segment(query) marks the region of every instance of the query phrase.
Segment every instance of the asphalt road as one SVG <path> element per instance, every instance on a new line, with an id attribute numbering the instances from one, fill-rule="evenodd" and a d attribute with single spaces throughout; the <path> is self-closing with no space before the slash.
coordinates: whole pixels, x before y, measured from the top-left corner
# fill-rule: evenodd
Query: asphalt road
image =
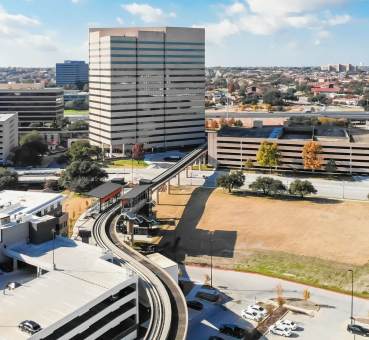
<path id="1" fill-rule="evenodd" d="M 284 296 L 302 298 L 306 286 L 277 279 L 251 274 L 213 269 L 213 285 L 224 294 L 224 303 L 219 306 L 206 302 L 203 312 L 196 312 L 190 311 L 190 325 L 188 339 L 206 339 L 212 335 L 217 335 L 219 326 L 228 322 L 235 323 L 244 328 L 251 327 L 251 323 L 240 318 L 241 310 L 256 301 L 261 301 L 276 297 L 276 285 L 281 284 L 284 291 Z M 309 288 L 311 295 L 310 300 L 322 306 L 314 317 L 288 312 L 286 318 L 298 322 L 299 330 L 294 332 L 294 337 L 303 340 L 353 340 L 354 336 L 347 332 L 346 328 L 350 318 L 351 298 L 352 297 L 316 288 Z M 187 266 L 182 269 L 183 276 L 199 283 L 203 284 L 205 275 L 210 275 L 209 268 Z M 369 301 L 364 299 L 354 298 L 354 317 L 368 317 Z M 278 335 L 266 334 L 263 339 L 283 339 Z M 189 298 L 193 297 L 196 292 L 191 292 Z M 226 339 L 232 339 L 222 335 Z M 357 340 L 362 337 L 356 336 Z"/>

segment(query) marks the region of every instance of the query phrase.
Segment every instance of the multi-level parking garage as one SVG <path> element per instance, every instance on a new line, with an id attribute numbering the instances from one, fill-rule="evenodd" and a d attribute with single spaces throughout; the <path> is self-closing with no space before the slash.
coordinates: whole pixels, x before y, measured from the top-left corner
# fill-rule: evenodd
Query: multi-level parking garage
<path id="1" fill-rule="evenodd" d="M 325 164 L 330 160 L 334 160 L 337 167 L 336 171 L 344 173 L 356 173 L 369 174 L 369 131 L 364 129 L 354 128 L 349 129 L 337 126 L 325 126 L 302 128 L 297 127 L 269 126 L 264 127 L 246 128 L 224 128 L 219 131 L 209 132 L 208 137 L 208 152 L 209 164 L 219 167 L 244 169 L 246 160 L 252 160 L 254 168 L 260 168 L 256 160 L 256 156 L 261 143 L 266 140 L 276 143 L 280 152 L 280 163 L 277 167 L 282 170 L 304 170 L 304 166 L 302 156 L 302 151 L 305 144 L 310 141 L 316 141 L 321 147 L 320 157 L 322 158 L 322 165 L 321 170 L 325 170 Z"/>

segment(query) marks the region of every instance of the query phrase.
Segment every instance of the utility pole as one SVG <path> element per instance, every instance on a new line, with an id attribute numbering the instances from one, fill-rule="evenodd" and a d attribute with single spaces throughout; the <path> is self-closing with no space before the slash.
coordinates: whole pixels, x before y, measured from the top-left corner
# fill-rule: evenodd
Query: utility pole
<path id="1" fill-rule="evenodd" d="M 56 269 L 55 260 L 55 229 L 52 229 L 53 239 L 52 257 L 53 269 L 54 270 Z"/>
<path id="2" fill-rule="evenodd" d="M 213 232 L 210 232 L 210 286 L 213 287 Z"/>
<path id="3" fill-rule="evenodd" d="M 353 269 L 349 269 L 348 272 L 351 272 L 351 318 L 350 316 L 351 322 L 351 326 L 353 323 L 353 319 L 354 321 L 353 314 L 353 301 L 354 285 L 354 276 Z"/>

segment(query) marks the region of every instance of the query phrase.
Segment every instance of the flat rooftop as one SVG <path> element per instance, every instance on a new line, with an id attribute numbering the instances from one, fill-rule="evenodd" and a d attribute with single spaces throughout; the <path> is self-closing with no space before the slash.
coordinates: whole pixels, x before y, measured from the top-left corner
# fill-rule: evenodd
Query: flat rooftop
<path id="1" fill-rule="evenodd" d="M 313 136 L 313 127 L 295 127 L 273 126 L 265 126 L 263 127 L 244 128 L 234 127 L 226 127 L 218 131 L 218 137 L 225 137 L 248 138 L 264 139 L 287 140 L 312 140 Z M 316 141 L 339 142 L 349 142 L 349 132 L 351 135 L 354 143 L 369 143 L 369 130 L 358 128 L 351 128 L 350 132 L 347 128 L 339 126 L 332 126 L 329 125 L 325 126 L 318 126 L 314 127 L 314 136 Z"/>
<path id="2" fill-rule="evenodd" d="M 42 328 L 46 328 L 82 307 L 123 282 L 135 276 L 129 269 L 115 265 L 101 258 L 105 251 L 100 248 L 57 236 L 55 243 L 55 258 L 56 270 L 52 270 L 52 258 L 53 240 L 40 245 L 20 244 L 7 250 L 7 255 L 20 260 L 34 266 L 38 266 L 51 271 L 37 278 L 33 274 L 32 278 L 22 278 L 23 285 L 12 291 L 6 291 L 6 295 L 0 293 L 0 324 L 1 330 L 0 339 L 15 340 L 28 338 L 27 334 L 18 330 L 17 326 L 22 320 L 30 319 L 39 323 Z M 14 273 L 0 275 L 0 287 L 4 286 L 9 280 Z M 20 275 L 24 275 L 23 271 L 19 271 Z"/>
<path id="3" fill-rule="evenodd" d="M 11 118 L 15 116 L 16 115 L 18 114 L 16 112 L 12 113 L 4 113 L 0 111 L 0 122 L 2 122 L 6 121 Z"/>
<path id="4" fill-rule="evenodd" d="M 13 90 L 20 91 L 18 90 L 27 91 L 41 91 L 39 90 L 52 92 L 55 91 L 61 91 L 64 89 L 60 88 L 45 88 L 43 84 L 37 83 L 11 83 L 7 84 L 1 83 L 0 86 L 0 91 L 6 91 L 4 90 L 15 91 Z"/>
<path id="5" fill-rule="evenodd" d="M 32 215 L 44 206 L 47 206 L 51 204 L 55 204 L 64 200 L 64 195 L 57 193 L 48 193 L 40 192 L 24 191 L 8 190 L 0 191 L 0 215 L 9 215 L 12 217 L 16 214 L 27 214 Z"/>

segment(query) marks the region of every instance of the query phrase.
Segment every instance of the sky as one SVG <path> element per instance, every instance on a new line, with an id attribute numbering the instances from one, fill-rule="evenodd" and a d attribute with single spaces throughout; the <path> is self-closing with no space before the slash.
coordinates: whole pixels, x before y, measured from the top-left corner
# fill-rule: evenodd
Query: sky
<path id="1" fill-rule="evenodd" d="M 369 0 L 197 0 L 146 0 L 142 1 L 108 0 L 0 0 L 0 66 L 51 66 L 66 59 L 88 60 L 88 27 L 167 26 L 206 27 L 206 66 L 314 66 L 332 63 L 347 63 L 369 65 Z"/>

